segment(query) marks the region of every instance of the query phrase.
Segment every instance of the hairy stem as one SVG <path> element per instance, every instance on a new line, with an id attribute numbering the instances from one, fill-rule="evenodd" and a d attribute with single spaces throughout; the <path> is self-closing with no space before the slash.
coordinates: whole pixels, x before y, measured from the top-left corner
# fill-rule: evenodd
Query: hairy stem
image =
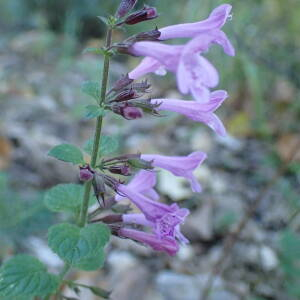
<path id="1" fill-rule="evenodd" d="M 99 149 L 101 140 L 101 133 L 103 120 L 103 116 L 98 116 L 97 120 L 95 132 L 94 141 L 91 159 L 91 168 L 95 168 L 97 162 Z M 89 202 L 92 184 L 93 182 L 89 181 L 85 183 L 83 201 L 82 205 L 79 219 L 78 224 L 80 227 L 84 227 L 86 225 Z M 101 95 L 99 101 L 99 105 L 102 106 L 105 100 L 105 98 L 107 87 L 109 71 L 110 58 L 109 55 L 105 55 L 103 66 L 102 78 L 101 91 Z M 109 48 L 111 46 L 112 34 L 112 30 L 110 27 L 107 32 L 106 43 L 106 48 Z"/>
<path id="2" fill-rule="evenodd" d="M 87 216 L 90 196 L 92 184 L 92 180 L 85 183 L 84 188 L 83 201 L 79 216 L 78 226 L 83 227 L 87 224 Z M 100 142 L 101 142 L 101 134 L 103 118 L 101 115 L 97 119 L 96 127 L 95 131 L 93 148 L 91 158 L 91 167 L 95 168 L 97 162 Z M 102 78 L 101 89 L 101 93 L 99 101 L 99 106 L 103 106 L 105 99 L 108 81 L 110 57 L 107 53 L 104 58 Z M 106 48 L 109 48 L 111 46 L 112 34 L 112 29 L 108 28 L 107 32 L 106 43 Z M 63 269 L 59 275 L 62 281 L 65 276 L 70 270 L 72 266 L 65 264 Z M 43 299 L 48 299 L 49 295 Z M 59 294 L 58 290 L 55 297 Z"/>

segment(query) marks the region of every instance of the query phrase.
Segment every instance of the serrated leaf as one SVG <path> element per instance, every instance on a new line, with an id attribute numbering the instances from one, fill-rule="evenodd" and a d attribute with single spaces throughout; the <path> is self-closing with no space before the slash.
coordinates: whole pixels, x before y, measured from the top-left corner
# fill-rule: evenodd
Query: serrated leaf
<path id="1" fill-rule="evenodd" d="M 87 271 L 93 271 L 98 269 L 102 267 L 104 263 L 105 258 L 105 254 L 102 248 L 101 248 L 97 254 L 93 256 L 81 259 L 74 265 L 73 264 L 74 268 L 75 268 Z"/>
<path id="2" fill-rule="evenodd" d="M 100 54 L 101 54 L 101 55 L 105 53 L 105 51 L 101 48 L 89 47 L 85 49 L 84 49 L 83 53 L 85 54 L 85 53 Z"/>
<path id="3" fill-rule="evenodd" d="M 107 226 L 103 224 L 92 224 L 87 226 L 83 228 L 67 223 L 55 225 L 50 228 L 48 236 L 48 243 L 51 249 L 62 259 L 71 265 L 75 265 L 84 259 L 96 256 L 102 249 L 108 241 L 110 237 L 110 232 Z"/>
<path id="4" fill-rule="evenodd" d="M 50 210 L 56 212 L 70 211 L 73 212 L 79 209 L 82 202 L 83 192 L 83 186 L 76 184 L 60 184 L 53 187 L 46 192 L 44 200 L 46 207 Z"/>
<path id="5" fill-rule="evenodd" d="M 104 116 L 106 112 L 104 109 L 105 108 L 100 107 L 97 105 L 90 105 L 86 106 L 86 118 L 89 119 L 95 118 L 100 116 Z"/>
<path id="6" fill-rule="evenodd" d="M 6 297 L 10 297 L 10 299 L 17 299 L 17 297 L 34 296 L 41 296 L 46 295 L 51 293 L 57 289 L 59 283 L 59 279 L 58 277 L 47 272 L 46 268 L 40 261 L 33 257 L 28 255 L 19 255 L 7 261 L 1 268 L 0 271 L 0 296 Z M 27 297 L 26 299 L 31 299 Z"/>
<path id="7" fill-rule="evenodd" d="M 75 164 L 79 164 L 84 163 L 84 160 L 83 155 L 80 149 L 73 145 L 69 144 L 63 144 L 56 146 L 49 151 L 48 155 L 62 161 L 69 162 Z"/>
<path id="8" fill-rule="evenodd" d="M 117 151 L 119 147 L 119 142 L 117 138 L 113 136 L 107 136 L 103 135 L 101 138 L 101 140 L 98 155 L 107 155 L 111 153 L 113 153 Z M 91 155 L 94 141 L 95 140 L 91 139 L 87 141 L 83 147 L 84 151 Z"/>
<path id="9" fill-rule="evenodd" d="M 86 81 L 82 83 L 81 87 L 81 91 L 86 94 L 92 97 L 96 100 L 98 101 L 100 97 L 101 91 L 100 93 L 100 89 L 99 82 L 93 81 Z"/>

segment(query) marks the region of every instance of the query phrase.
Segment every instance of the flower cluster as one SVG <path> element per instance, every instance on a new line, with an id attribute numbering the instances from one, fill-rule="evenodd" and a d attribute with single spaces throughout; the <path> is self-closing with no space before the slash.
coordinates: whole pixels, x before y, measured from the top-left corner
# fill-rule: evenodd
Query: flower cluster
<path id="1" fill-rule="evenodd" d="M 227 55 L 234 56 L 235 50 L 225 33 L 221 29 L 230 17 L 231 5 L 223 4 L 213 10 L 207 19 L 199 22 L 174 25 L 137 34 L 120 43 L 112 45 L 121 53 L 144 57 L 139 65 L 126 75 L 121 77 L 107 94 L 105 108 L 110 110 L 128 120 L 142 118 L 145 112 L 158 116 L 160 111 L 172 111 L 181 114 L 194 121 L 206 124 L 218 134 L 224 136 L 226 131 L 221 121 L 215 113 L 218 108 L 228 96 L 227 92 L 223 90 L 212 90 L 219 83 L 219 74 L 213 65 L 203 56 L 213 44 L 219 44 Z M 155 154 L 130 154 L 103 160 L 99 168 L 104 172 L 125 176 L 129 176 L 138 171 L 128 184 L 115 179 L 109 175 L 97 173 L 87 168 L 81 170 L 81 179 L 90 180 L 93 175 L 93 184 L 96 195 L 102 198 L 104 207 L 110 207 L 121 202 L 125 199 L 129 199 L 141 212 L 105 215 L 95 221 L 101 221 L 111 226 L 113 233 L 120 237 L 132 239 L 150 246 L 155 250 L 175 255 L 179 248 L 179 243 L 188 243 L 187 238 L 180 232 L 180 227 L 189 213 L 188 209 L 179 207 L 176 203 L 168 205 L 159 201 L 159 196 L 154 187 L 156 183 L 156 173 L 155 168 L 161 168 L 170 172 L 175 176 L 184 177 L 190 184 L 193 192 L 201 192 L 201 186 L 192 172 L 205 160 L 207 155 L 199 150 L 186 156 L 167 156 Z M 191 94 L 195 100 L 165 99 L 153 99 L 149 97 L 150 85 L 148 81 L 134 82 L 149 73 L 164 75 L 168 71 L 176 74 L 178 90 L 183 94 Z M 156 9 L 151 7 L 144 7 L 139 11 L 128 14 L 137 1 L 123 0 L 116 15 L 120 19 L 117 26 L 125 24 L 130 25 L 149 20 L 157 17 Z M 109 186 L 117 193 L 108 200 L 103 197 L 105 184 Z M 185 44 L 171 45 L 162 42 L 174 38 L 187 38 Z M 142 227 L 146 230 L 137 230 Z"/>

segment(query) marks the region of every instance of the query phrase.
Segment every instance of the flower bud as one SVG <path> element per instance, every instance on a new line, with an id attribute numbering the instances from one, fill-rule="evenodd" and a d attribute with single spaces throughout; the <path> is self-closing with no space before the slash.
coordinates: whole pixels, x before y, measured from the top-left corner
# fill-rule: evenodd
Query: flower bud
<path id="1" fill-rule="evenodd" d="M 85 167 L 80 167 L 79 178 L 82 181 L 89 181 L 94 178 L 94 173 L 89 167 L 89 166 Z"/>
<path id="2" fill-rule="evenodd" d="M 119 19 L 120 18 L 124 16 L 136 5 L 137 1 L 138 0 L 122 0 L 120 4 L 116 13 L 116 15 Z"/>
<path id="3" fill-rule="evenodd" d="M 114 174 L 117 174 L 125 176 L 130 176 L 132 174 L 131 171 L 130 167 L 129 166 L 125 164 L 126 165 L 116 166 L 112 166 L 108 168 L 109 171 Z"/>
<path id="4" fill-rule="evenodd" d="M 118 94 L 114 99 L 109 102 L 121 102 L 133 99 L 139 98 L 139 95 L 132 89 L 126 89 Z"/>
<path id="5" fill-rule="evenodd" d="M 105 184 L 103 177 L 100 174 L 96 173 L 94 177 L 93 182 L 92 181 L 94 193 L 99 203 L 100 204 L 99 198 L 100 199 L 101 196 L 101 198 L 103 202 L 103 204 L 105 199 L 104 196 L 106 191 Z"/>
<path id="6" fill-rule="evenodd" d="M 119 91 L 123 89 L 133 82 L 134 80 L 129 78 L 128 74 L 124 75 L 114 83 L 114 85 L 111 90 L 111 91 L 115 91 L 115 92 Z"/>
<path id="7" fill-rule="evenodd" d="M 158 17 L 158 15 L 155 7 L 146 7 L 146 6 L 141 10 L 136 12 L 130 15 L 125 19 L 124 23 L 128 25 L 132 25 L 137 23 L 153 19 L 157 17 Z"/>
<path id="8" fill-rule="evenodd" d="M 143 112 L 140 108 L 128 106 L 127 106 L 122 109 L 122 114 L 121 114 L 125 119 L 130 120 L 138 119 L 143 117 Z"/>
<path id="9" fill-rule="evenodd" d="M 113 112 L 122 116 L 126 119 L 128 120 L 132 120 L 136 119 L 141 118 L 143 117 L 143 113 L 142 109 L 135 107 L 126 102 L 125 104 L 117 104 L 112 107 L 112 110 Z"/>

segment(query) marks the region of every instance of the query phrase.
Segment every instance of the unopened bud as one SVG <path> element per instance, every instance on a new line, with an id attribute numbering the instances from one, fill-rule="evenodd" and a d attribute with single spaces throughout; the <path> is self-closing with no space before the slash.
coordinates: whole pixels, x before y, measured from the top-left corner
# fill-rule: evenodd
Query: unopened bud
<path id="1" fill-rule="evenodd" d="M 82 181 L 87 182 L 85 181 L 89 181 L 94 178 L 94 173 L 89 167 L 89 166 L 85 167 L 80 167 L 79 178 Z"/>
<path id="2" fill-rule="evenodd" d="M 139 98 L 140 96 L 132 89 L 126 89 L 120 93 L 112 100 L 109 102 L 121 102 L 133 99 Z"/>
<path id="3" fill-rule="evenodd" d="M 137 2 L 137 0 L 122 0 L 119 6 L 117 11 L 116 16 L 120 18 L 124 16 L 134 7 Z"/>
<path id="4" fill-rule="evenodd" d="M 129 78 L 129 77 L 128 74 L 124 75 L 114 83 L 114 85 L 111 90 L 116 92 L 121 90 L 123 89 L 133 82 L 134 80 Z"/>
<path id="5" fill-rule="evenodd" d="M 123 104 L 117 104 L 112 107 L 112 111 L 115 113 L 120 115 L 124 117 L 125 119 L 130 120 L 138 119 L 143 117 L 143 113 L 142 109 L 135 107 L 127 103 Z"/>
<path id="6" fill-rule="evenodd" d="M 119 166 L 112 166 L 108 168 L 109 171 L 114 174 L 117 174 L 125 176 L 130 176 L 132 174 L 131 171 L 130 167 L 127 165 L 123 165 Z"/>
<path id="7" fill-rule="evenodd" d="M 125 19 L 124 23 L 131 25 L 138 23 L 156 18 L 158 15 L 155 7 L 146 7 L 146 6 L 141 10 L 136 12 L 130 15 Z"/>
<path id="8" fill-rule="evenodd" d="M 140 108 L 128 106 L 127 106 L 122 109 L 122 114 L 121 114 L 125 119 L 130 120 L 138 119 L 143 117 L 143 112 Z"/>
<path id="9" fill-rule="evenodd" d="M 96 173 L 94 177 L 93 184 L 94 193 L 100 205 L 99 197 L 100 199 L 100 196 L 104 204 L 104 196 L 106 191 L 105 186 L 104 180 L 102 176 Z"/>

